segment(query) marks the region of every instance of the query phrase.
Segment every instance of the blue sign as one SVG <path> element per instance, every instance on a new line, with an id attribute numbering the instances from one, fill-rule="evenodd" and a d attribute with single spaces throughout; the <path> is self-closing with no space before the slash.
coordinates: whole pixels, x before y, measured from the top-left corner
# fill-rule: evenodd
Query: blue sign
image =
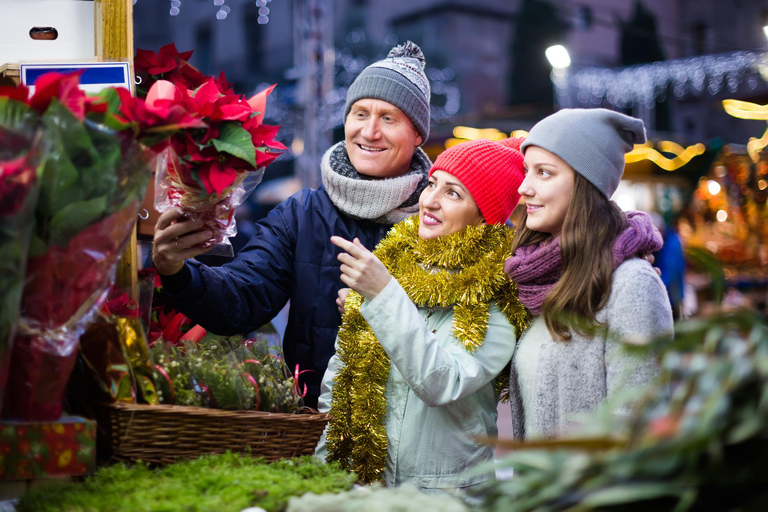
<path id="1" fill-rule="evenodd" d="M 123 87 L 131 89 L 131 79 L 128 62 L 108 63 L 101 63 L 90 62 L 86 63 L 27 64 L 20 64 L 20 81 L 32 89 L 36 80 L 44 74 L 51 72 L 63 74 L 83 70 L 80 80 L 80 88 L 89 93 L 95 93 L 109 87 Z"/>

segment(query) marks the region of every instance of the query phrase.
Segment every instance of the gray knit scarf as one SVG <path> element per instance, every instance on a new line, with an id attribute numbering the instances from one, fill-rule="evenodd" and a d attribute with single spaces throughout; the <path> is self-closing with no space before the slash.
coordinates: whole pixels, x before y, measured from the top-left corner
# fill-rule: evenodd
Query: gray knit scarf
<path id="1" fill-rule="evenodd" d="M 409 171 L 401 176 L 382 179 L 372 179 L 360 174 L 352 165 L 346 150 L 345 142 L 341 141 L 329 149 L 324 155 L 321 162 L 321 169 L 323 184 L 333 204 L 351 218 L 371 220 L 383 224 L 395 224 L 418 212 L 418 197 L 427 184 L 431 161 L 421 148 L 416 148 Z"/>

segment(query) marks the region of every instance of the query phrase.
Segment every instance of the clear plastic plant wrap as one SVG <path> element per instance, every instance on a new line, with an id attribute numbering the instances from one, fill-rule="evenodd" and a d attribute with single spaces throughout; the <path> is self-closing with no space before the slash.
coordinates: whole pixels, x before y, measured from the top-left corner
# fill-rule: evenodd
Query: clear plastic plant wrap
<path id="1" fill-rule="evenodd" d="M 0 98 L 0 152 L 0 411 L 2 407 L 2 392 L 5 387 L 15 326 L 20 307 L 30 235 L 34 224 L 34 214 L 39 188 L 38 176 L 42 169 L 41 164 L 47 151 L 47 144 L 41 131 L 28 129 L 16 120 L 8 119 L 8 99 Z"/>
<path id="2" fill-rule="evenodd" d="M 286 147 L 274 139 L 280 127 L 262 124 L 267 98 L 275 86 L 269 87 L 247 99 L 235 91 L 222 72 L 218 77 L 206 76 L 187 62 L 193 52 L 179 53 L 171 43 L 161 48 L 158 53 L 138 49 L 135 61 L 137 75 L 141 77 L 138 95 L 146 98 L 147 107 L 183 113 L 187 119 L 195 121 L 171 136 L 168 148 L 159 162 L 155 181 L 155 209 L 161 213 L 173 208 L 180 208 L 203 229 L 211 230 L 213 236 L 200 246 L 212 248 L 209 254 L 229 256 L 234 253 L 227 238 L 236 235 L 234 212 L 261 180 L 265 167 L 275 160 Z"/>
<path id="3" fill-rule="evenodd" d="M 56 420 L 60 415 L 65 387 L 76 358 L 79 337 L 100 305 L 113 278 L 117 262 L 132 232 L 139 206 L 154 164 L 155 154 L 137 142 L 134 132 L 109 129 L 104 122 L 108 106 L 104 99 L 87 97 L 78 87 L 79 75 L 60 75 L 52 73 L 37 79 L 35 94 L 30 97 L 24 86 L 5 91 L 5 108 L 11 108 L 42 130 L 49 147 L 40 184 L 40 192 L 34 214 L 35 220 L 30 239 L 23 296 L 12 349 L 8 383 L 4 391 L 3 417 L 10 419 L 37 421 Z"/>
<path id="4" fill-rule="evenodd" d="M 237 235 L 235 211 L 247 198 L 261 181 L 264 173 L 264 168 L 249 172 L 238 173 L 234 181 L 220 192 L 207 193 L 193 177 L 195 164 L 184 160 L 169 146 L 158 156 L 155 178 L 155 209 L 161 213 L 173 208 L 179 208 L 203 230 L 210 230 L 212 234 L 210 239 L 202 243 L 200 247 L 211 247 L 210 255 L 233 256 L 233 250 L 228 238 Z"/>

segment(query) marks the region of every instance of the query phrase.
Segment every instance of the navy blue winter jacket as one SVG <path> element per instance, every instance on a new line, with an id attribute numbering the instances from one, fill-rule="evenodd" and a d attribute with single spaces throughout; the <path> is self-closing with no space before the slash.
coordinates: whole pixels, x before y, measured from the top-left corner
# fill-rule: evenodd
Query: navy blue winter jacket
<path id="1" fill-rule="evenodd" d="M 210 267 L 192 260 L 187 263 L 192 280 L 181 290 L 166 289 L 169 299 L 177 309 L 213 333 L 227 335 L 250 332 L 269 322 L 284 306 L 289 298 L 291 303 L 284 341 L 285 358 L 291 370 L 298 364 L 301 370 L 312 370 L 301 375 L 301 384 L 306 383 L 308 388 L 305 404 L 316 408 L 322 378 L 329 360 L 334 352 L 334 342 L 341 319 L 335 303 L 338 290 L 346 286 L 341 282 L 338 258 L 340 250 L 329 241 L 333 234 L 351 240 L 356 237 L 371 251 L 392 226 L 347 217 L 334 206 L 323 187 L 318 190 L 302 190 L 274 208 L 267 217 L 256 224 L 256 233 L 233 261 L 220 267 Z"/>

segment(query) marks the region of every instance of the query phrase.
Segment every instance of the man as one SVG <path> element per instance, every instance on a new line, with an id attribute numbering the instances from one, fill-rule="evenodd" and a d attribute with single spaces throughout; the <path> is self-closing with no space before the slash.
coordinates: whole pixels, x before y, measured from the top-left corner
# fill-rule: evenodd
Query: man
<path id="1" fill-rule="evenodd" d="M 158 219 L 154 240 L 153 260 L 170 301 L 179 310 L 212 332 L 225 335 L 250 332 L 270 321 L 290 299 L 291 303 L 283 348 L 290 369 L 311 370 L 302 375 L 302 383 L 307 385 L 306 405 L 316 407 L 322 377 L 334 349 L 334 342 L 341 319 L 335 303 L 338 290 L 343 288 L 337 259 L 338 249 L 329 241 L 332 235 L 359 240 L 371 251 L 394 224 L 418 211 L 418 198 L 426 183 L 431 162 L 420 147 L 428 138 L 430 87 L 424 72 L 424 58 L 418 46 L 410 42 L 392 49 L 387 58 L 368 66 L 358 77 L 348 91 L 345 108 L 345 140 L 331 147 L 321 159 L 323 185 L 317 190 L 302 190 L 273 209 L 267 217 L 256 224 L 256 233 L 232 262 L 215 268 L 187 260 L 206 252 L 194 246 L 210 237 L 210 233 L 195 233 L 196 226 L 176 210 L 167 211 Z"/>

